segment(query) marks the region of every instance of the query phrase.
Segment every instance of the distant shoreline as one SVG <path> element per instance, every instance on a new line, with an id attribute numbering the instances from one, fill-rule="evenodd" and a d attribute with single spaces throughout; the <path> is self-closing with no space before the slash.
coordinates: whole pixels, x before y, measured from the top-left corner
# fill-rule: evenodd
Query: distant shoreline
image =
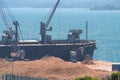
<path id="1" fill-rule="evenodd" d="M 61 8 L 59 7 L 58 9 L 77 9 L 89 11 L 120 11 L 120 9 L 95 9 L 83 8 L 76 7 L 70 8 L 63 7 Z M 44 9 L 52 9 L 52 6 L 51 8 L 49 7 L 10 7 L 10 9 L 24 9 L 22 8 L 29 9 L 41 9 L 39 8 Z"/>

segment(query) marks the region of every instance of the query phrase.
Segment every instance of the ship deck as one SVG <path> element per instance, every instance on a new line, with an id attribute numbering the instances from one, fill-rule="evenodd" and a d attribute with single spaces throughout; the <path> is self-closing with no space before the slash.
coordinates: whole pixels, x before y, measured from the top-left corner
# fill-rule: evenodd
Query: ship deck
<path id="1" fill-rule="evenodd" d="M 83 42 L 83 40 L 75 42 L 76 43 L 71 43 L 64 40 L 59 41 L 61 40 L 57 41 L 59 40 L 55 40 L 51 43 L 47 43 L 43 44 L 39 42 L 41 41 L 33 40 L 20 40 L 18 46 L 57 46 L 68 45 L 72 46 L 70 45 L 85 45 L 96 44 L 96 41 L 91 40 L 87 41 L 84 40 Z M 11 46 L 11 44 L 0 44 L 0 46 Z"/>

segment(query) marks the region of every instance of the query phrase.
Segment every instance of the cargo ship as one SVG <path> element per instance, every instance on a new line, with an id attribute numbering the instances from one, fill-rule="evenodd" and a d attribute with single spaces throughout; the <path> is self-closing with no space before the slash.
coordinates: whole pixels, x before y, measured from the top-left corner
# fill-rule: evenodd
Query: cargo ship
<path id="1" fill-rule="evenodd" d="M 96 41 L 94 40 L 88 40 L 87 37 L 87 26 L 88 22 L 86 22 L 86 40 L 84 40 L 80 39 L 80 34 L 82 34 L 82 30 L 80 29 L 75 29 L 69 30 L 68 34 L 66 34 L 67 36 L 67 38 L 63 40 L 52 40 L 51 34 L 50 36 L 49 34 L 48 36 L 47 31 L 52 31 L 52 27 L 49 27 L 49 25 L 53 17 L 57 7 L 60 1 L 61 0 L 58 0 L 53 9 L 47 21 L 48 22 L 40 22 L 40 33 L 41 40 L 20 40 L 19 37 L 19 24 L 17 20 L 12 21 L 15 30 L 12 29 L 9 25 L 8 19 L 6 15 L 5 10 L 4 8 L 0 7 L 2 19 L 6 26 L 7 30 L 4 30 L 2 35 L 2 39 L 0 43 L 0 58 L 11 58 L 21 60 L 27 59 L 31 60 L 40 59 L 46 56 L 53 56 L 58 57 L 64 60 L 69 61 L 75 60 L 78 61 L 82 61 L 86 59 L 87 58 L 91 58 L 89 59 L 93 60 L 94 51 L 96 47 Z M 1 3 L 1 7 L 3 5 L 2 1 Z"/>

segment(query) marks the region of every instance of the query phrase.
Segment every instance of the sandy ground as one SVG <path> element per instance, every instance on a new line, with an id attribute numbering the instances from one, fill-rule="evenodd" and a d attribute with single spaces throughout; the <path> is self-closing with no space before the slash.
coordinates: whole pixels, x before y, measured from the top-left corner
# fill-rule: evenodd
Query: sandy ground
<path id="1" fill-rule="evenodd" d="M 110 62 L 100 61 L 93 61 L 94 64 L 88 65 L 90 64 L 86 65 L 88 64 L 84 65 L 88 67 L 91 69 L 99 70 L 112 71 L 112 64 L 114 63 Z"/>
<path id="2" fill-rule="evenodd" d="M 13 66 L 14 74 L 23 76 L 40 77 L 44 77 L 49 79 L 50 80 L 72 80 L 78 77 L 85 76 L 86 76 L 86 75 L 100 78 L 104 79 L 110 75 L 111 75 L 112 71 L 111 72 L 112 68 L 112 64 L 111 62 L 97 61 L 93 61 L 92 64 L 85 64 L 81 62 L 74 63 L 70 62 L 67 62 L 62 60 L 58 58 L 52 57 L 46 57 L 44 58 L 39 60 L 29 61 L 17 61 L 13 62 Z M 7 61 L 3 59 L 0 59 L 0 74 L 5 74 L 12 73 L 12 63 Z"/>

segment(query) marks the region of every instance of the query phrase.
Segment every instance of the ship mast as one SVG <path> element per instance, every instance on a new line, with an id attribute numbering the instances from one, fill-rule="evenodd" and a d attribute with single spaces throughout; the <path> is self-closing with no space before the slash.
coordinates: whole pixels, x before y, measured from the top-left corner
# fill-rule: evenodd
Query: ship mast
<path id="1" fill-rule="evenodd" d="M 50 42 L 51 40 L 51 36 L 46 35 L 46 31 L 52 31 L 52 27 L 50 27 L 48 28 L 49 25 L 53 17 L 57 7 L 60 1 L 61 0 L 58 0 L 53 9 L 46 23 L 42 22 L 40 24 L 40 31 L 41 39 L 41 43 L 44 43 L 42 44 Z"/>

